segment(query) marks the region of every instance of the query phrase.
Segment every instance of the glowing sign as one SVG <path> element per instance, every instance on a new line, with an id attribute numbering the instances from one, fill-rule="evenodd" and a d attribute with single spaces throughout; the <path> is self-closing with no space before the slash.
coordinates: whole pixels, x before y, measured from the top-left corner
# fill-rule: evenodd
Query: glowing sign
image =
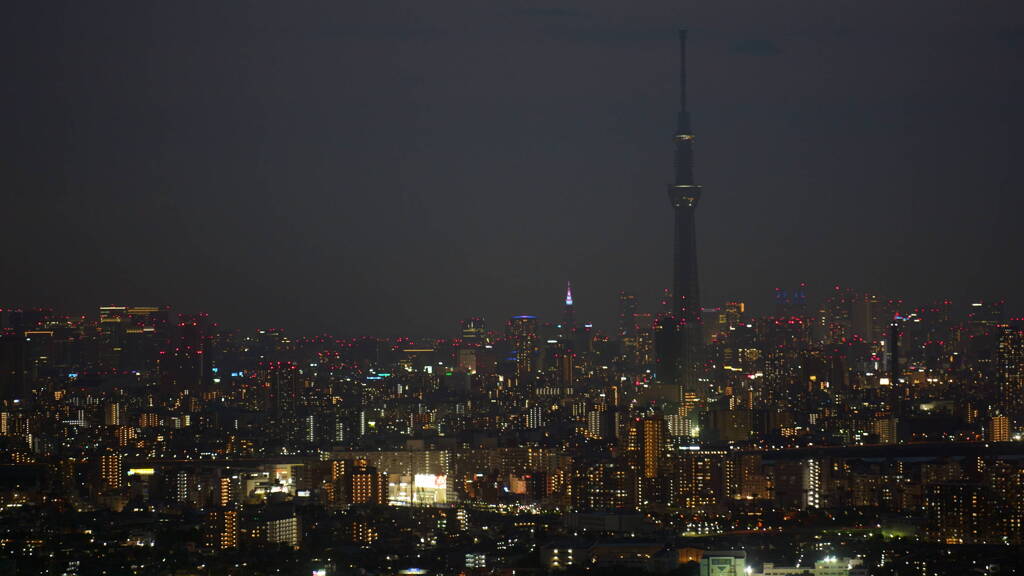
<path id="1" fill-rule="evenodd" d="M 155 474 L 155 469 L 151 468 L 132 468 L 127 471 L 127 474 L 130 476 L 134 475 L 143 476 L 149 476 Z"/>
<path id="2" fill-rule="evenodd" d="M 414 477 L 414 487 L 421 488 L 446 489 L 446 475 L 420 474 L 416 474 Z"/>

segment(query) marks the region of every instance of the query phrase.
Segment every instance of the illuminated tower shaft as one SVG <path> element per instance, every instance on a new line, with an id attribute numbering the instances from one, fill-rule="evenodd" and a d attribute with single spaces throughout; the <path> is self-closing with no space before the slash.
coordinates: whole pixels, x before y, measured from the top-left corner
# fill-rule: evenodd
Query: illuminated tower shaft
<path id="1" fill-rule="evenodd" d="M 698 366 L 702 349 L 701 312 L 699 293 L 695 222 L 695 212 L 701 196 L 701 186 L 695 184 L 693 176 L 693 140 L 686 100 L 686 31 L 680 31 L 680 108 L 675 138 L 675 182 L 669 189 L 669 197 L 674 210 L 674 234 L 673 315 L 678 328 L 676 366 L 673 374 L 676 384 L 680 385 L 683 398 L 692 393 L 700 397 L 697 381 Z"/>

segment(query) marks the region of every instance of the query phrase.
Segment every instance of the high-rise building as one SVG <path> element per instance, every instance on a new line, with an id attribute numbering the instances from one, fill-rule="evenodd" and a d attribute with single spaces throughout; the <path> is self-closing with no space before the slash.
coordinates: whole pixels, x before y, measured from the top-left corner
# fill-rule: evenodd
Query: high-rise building
<path id="1" fill-rule="evenodd" d="M 681 401 L 685 388 L 680 386 L 681 370 L 681 349 L 686 345 L 683 341 L 685 337 L 683 324 L 676 316 L 666 315 L 656 319 L 653 327 L 657 382 L 651 386 L 654 391 L 651 395 L 651 400 L 661 404 Z"/>
<path id="2" fill-rule="evenodd" d="M 672 315 L 674 306 L 672 296 L 672 290 L 669 288 L 665 288 L 662 293 L 659 303 L 658 317 Z"/>
<path id="3" fill-rule="evenodd" d="M 653 478 L 660 475 L 667 434 L 667 428 L 663 415 L 652 415 L 644 418 L 641 422 L 641 437 L 640 446 L 642 475 L 646 478 Z"/>
<path id="4" fill-rule="evenodd" d="M 725 312 L 728 325 L 733 327 L 743 322 L 745 310 L 745 303 L 741 301 L 733 301 L 725 303 Z"/>
<path id="5" fill-rule="evenodd" d="M 621 446 L 631 469 L 635 471 L 635 488 L 640 502 L 650 502 L 661 501 L 663 496 L 663 481 L 665 470 L 665 461 L 668 433 L 667 423 L 663 415 L 657 412 L 653 412 L 641 417 L 632 417 L 626 424 Z"/>
<path id="6" fill-rule="evenodd" d="M 99 337 L 100 343 L 99 358 L 101 365 L 108 369 L 139 370 L 155 366 L 160 352 L 165 351 L 168 345 L 168 306 L 101 306 L 99 310 Z"/>
<path id="7" fill-rule="evenodd" d="M 581 466 L 573 494 L 578 507 L 585 510 L 604 510 L 636 508 L 638 503 L 637 476 L 637 468 L 609 461 L 599 461 Z"/>
<path id="8" fill-rule="evenodd" d="M 1015 460 L 993 460 L 985 471 L 995 502 L 994 510 L 996 510 L 995 527 L 996 538 L 1004 543 L 1019 546 L 1024 543 L 1024 465 Z"/>
<path id="9" fill-rule="evenodd" d="M 30 392 L 28 373 L 28 340 L 20 334 L 0 334 L 0 402 L 8 402 L 21 401 L 29 398 Z"/>
<path id="10" fill-rule="evenodd" d="M 283 544 L 293 548 L 298 548 L 301 540 L 301 525 L 293 507 L 289 505 L 276 505 L 265 509 L 263 518 L 266 541 L 270 543 Z"/>
<path id="11" fill-rule="evenodd" d="M 109 453 L 100 456 L 100 473 L 103 489 L 117 490 L 122 488 L 124 471 L 123 464 L 123 455 L 116 453 Z"/>
<path id="12" fill-rule="evenodd" d="M 997 415 L 990 418 L 989 425 L 987 432 L 987 439 L 992 442 L 1007 442 L 1011 439 L 1009 417 L 1001 415 Z"/>
<path id="13" fill-rule="evenodd" d="M 463 319 L 461 322 L 461 338 L 465 344 L 483 344 L 486 340 L 486 324 L 483 318 L 477 317 Z"/>
<path id="14" fill-rule="evenodd" d="M 634 316 L 637 314 L 637 297 L 635 293 L 620 290 L 618 300 L 618 334 L 620 338 L 626 339 L 631 337 L 635 337 L 636 327 Z"/>
<path id="15" fill-rule="evenodd" d="M 222 550 L 234 549 L 238 547 L 239 514 L 237 510 L 230 509 L 212 511 L 211 514 L 216 531 L 214 533 L 214 539 L 213 544 L 218 548 Z"/>
<path id="16" fill-rule="evenodd" d="M 507 340 L 515 359 L 516 365 L 516 378 L 521 381 L 529 377 L 535 369 L 537 341 L 537 317 L 529 315 L 519 315 L 511 318 L 507 325 Z"/>
<path id="17" fill-rule="evenodd" d="M 722 498 L 723 485 L 721 474 L 724 453 L 717 451 L 695 450 L 671 451 L 667 457 L 668 477 L 668 498 L 672 505 L 676 507 L 692 510 L 716 505 Z"/>
<path id="18" fill-rule="evenodd" d="M 608 439 L 614 437 L 615 423 L 615 418 L 616 412 L 602 406 L 587 412 L 587 434 L 589 438 L 596 439 Z"/>
<path id="19" fill-rule="evenodd" d="M 788 292 L 780 288 L 775 288 L 775 317 L 789 317 L 791 316 L 802 317 L 806 316 L 806 283 L 801 283 L 798 288 Z"/>
<path id="20" fill-rule="evenodd" d="M 303 385 L 301 381 L 301 371 L 295 362 L 272 362 L 260 363 L 254 373 L 260 389 L 264 396 L 264 410 L 276 420 L 283 421 L 293 419 L 296 415 L 297 402 Z"/>
<path id="21" fill-rule="evenodd" d="M 998 368 L 997 375 L 999 387 L 999 396 L 998 401 L 1004 415 L 1009 418 L 1011 427 L 1015 429 L 1024 425 L 1024 330 L 1014 327 L 1004 327 L 1000 333 L 998 343 Z"/>
<path id="22" fill-rule="evenodd" d="M 537 429 L 544 426 L 545 412 L 543 405 L 535 403 L 529 407 L 526 417 L 526 429 Z"/>
<path id="23" fill-rule="evenodd" d="M 216 497 L 218 506 L 223 507 L 228 507 L 234 503 L 237 497 L 237 477 L 227 476 L 223 476 L 218 479 L 218 489 Z"/>
<path id="24" fill-rule="evenodd" d="M 652 314 L 648 313 L 638 313 L 634 315 L 636 336 L 635 339 L 636 344 L 635 361 L 637 365 L 641 367 L 648 366 L 654 363 L 656 358 L 655 349 L 656 344 L 655 331 L 655 321 Z"/>
<path id="25" fill-rule="evenodd" d="M 693 168 L 693 145 L 694 137 L 691 128 L 686 96 L 686 31 L 680 31 L 680 107 L 675 137 L 675 182 L 670 187 L 668 193 L 674 212 L 674 263 L 672 296 L 674 323 L 678 330 L 663 330 L 662 334 L 672 340 L 673 356 L 667 360 L 676 367 L 670 374 L 658 374 L 662 378 L 671 378 L 674 385 L 680 387 L 680 399 L 685 392 L 700 393 L 697 380 L 702 344 L 701 315 L 696 244 L 695 213 L 702 194 L 702 187 L 694 183 Z"/>
<path id="26" fill-rule="evenodd" d="M 358 504 L 386 504 L 388 495 L 388 479 L 386 473 L 379 472 L 377 468 L 369 465 L 365 460 L 358 460 L 348 467 L 346 493 L 349 503 Z"/>
<path id="27" fill-rule="evenodd" d="M 189 470 L 182 469 L 177 471 L 174 476 L 173 485 L 174 498 L 176 502 L 190 505 L 195 497 L 195 476 L 193 472 Z"/>
<path id="28" fill-rule="evenodd" d="M 924 502 L 924 509 L 927 519 L 926 534 L 931 540 L 951 544 L 963 544 L 986 543 L 992 525 L 989 524 L 991 510 L 986 505 L 989 501 L 985 486 L 975 483 L 950 482 L 933 484 L 925 487 Z"/>
<path id="29" fill-rule="evenodd" d="M 144 412 L 139 415 L 139 427 L 142 428 L 152 427 L 156 427 L 160 426 L 160 418 L 158 414 L 151 412 Z"/>
<path id="30" fill-rule="evenodd" d="M 351 530 L 352 541 L 357 544 L 366 545 L 372 544 L 380 538 L 378 531 L 374 525 L 368 522 L 362 521 L 357 521 L 352 523 Z"/>
<path id="31" fill-rule="evenodd" d="M 177 327 L 178 337 L 172 350 L 162 358 L 161 363 L 164 391 L 173 395 L 185 392 L 198 396 L 208 391 L 212 382 L 211 344 L 217 325 L 210 322 L 206 313 L 198 314 L 179 314 Z"/>
<path id="32" fill-rule="evenodd" d="M 817 320 L 821 337 L 825 344 L 838 344 L 844 342 L 853 335 L 853 306 L 861 299 L 856 291 L 836 285 L 831 293 L 824 301 L 819 311 Z"/>
<path id="33" fill-rule="evenodd" d="M 104 425 L 111 426 L 120 426 L 122 423 L 122 414 L 123 412 L 121 404 L 117 402 L 110 402 L 105 405 L 104 410 Z"/>
<path id="34" fill-rule="evenodd" d="M 972 302 L 968 314 L 968 324 L 976 326 L 995 327 L 1003 322 L 1005 315 L 1005 301 L 1001 300 L 997 301 L 984 301 Z"/>
<path id="35" fill-rule="evenodd" d="M 804 488 L 804 508 L 820 508 L 824 505 L 822 476 L 823 476 L 821 460 L 812 458 L 804 461 L 804 476 L 803 480 Z"/>

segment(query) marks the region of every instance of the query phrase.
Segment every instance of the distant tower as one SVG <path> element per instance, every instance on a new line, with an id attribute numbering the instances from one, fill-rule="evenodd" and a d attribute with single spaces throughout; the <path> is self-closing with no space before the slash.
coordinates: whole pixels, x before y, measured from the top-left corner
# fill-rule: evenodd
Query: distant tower
<path id="1" fill-rule="evenodd" d="M 574 307 L 571 286 L 571 282 L 567 282 L 567 289 L 563 311 L 562 326 L 563 339 L 571 340 L 576 330 L 576 324 Z"/>
<path id="2" fill-rule="evenodd" d="M 703 189 L 693 181 L 693 140 L 686 100 L 686 30 L 679 33 L 680 45 L 680 109 L 675 137 L 675 183 L 669 187 L 668 193 L 674 212 L 674 263 L 672 296 L 673 300 L 672 319 L 663 321 L 662 334 L 672 343 L 661 348 L 671 348 L 671 358 L 663 358 L 661 364 L 671 373 L 658 375 L 680 387 L 680 399 L 694 396 L 701 397 L 697 381 L 697 375 L 702 346 L 702 337 L 696 245 L 695 212 Z"/>

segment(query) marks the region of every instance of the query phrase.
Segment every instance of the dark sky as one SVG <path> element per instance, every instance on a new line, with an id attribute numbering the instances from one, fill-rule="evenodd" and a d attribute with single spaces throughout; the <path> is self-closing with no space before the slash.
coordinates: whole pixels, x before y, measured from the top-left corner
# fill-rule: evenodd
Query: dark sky
<path id="1" fill-rule="evenodd" d="M 0 23 L 0 187 L 2 191 L 0 305 L 44 305 L 90 314 L 103 303 L 168 303 L 183 311 L 206 311 L 224 324 L 245 328 L 280 326 L 297 332 L 451 334 L 460 316 L 484 315 L 497 327 L 513 312 L 556 316 L 567 278 L 573 282 L 580 316 L 609 326 L 620 288 L 637 291 L 647 309 L 670 280 L 671 214 L 667 198 L 678 87 L 676 29 L 689 28 L 689 96 L 696 140 L 696 179 L 706 187 L 697 220 L 705 305 L 741 297 L 765 312 L 773 287 L 809 282 L 813 297 L 836 283 L 909 299 L 1003 297 L 1021 308 L 1024 188 L 1024 13 L 1019 2 L 577 2 L 133 2 L 7 2 Z"/>

